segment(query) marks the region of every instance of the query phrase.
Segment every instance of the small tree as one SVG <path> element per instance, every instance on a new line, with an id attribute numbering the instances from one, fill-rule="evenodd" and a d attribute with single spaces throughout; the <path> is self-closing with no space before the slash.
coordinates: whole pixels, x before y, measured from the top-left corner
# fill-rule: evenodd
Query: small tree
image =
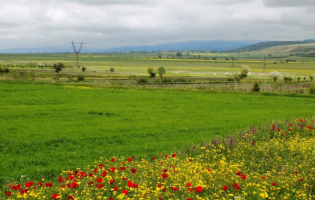
<path id="1" fill-rule="evenodd" d="M 167 73 L 166 72 L 166 71 L 164 67 L 159 67 L 157 71 L 157 72 L 160 76 L 162 79 L 163 77 L 162 78 L 163 74 Z"/>
<path id="2" fill-rule="evenodd" d="M 313 81 L 314 77 L 313 76 L 309 76 L 310 80 Z"/>
<path id="3" fill-rule="evenodd" d="M 298 82 L 299 82 L 301 78 L 299 77 L 297 78 Z"/>
<path id="4" fill-rule="evenodd" d="M 176 56 L 180 58 L 182 55 L 182 54 L 179 50 L 176 54 Z"/>
<path id="5" fill-rule="evenodd" d="M 58 63 L 53 65 L 53 67 L 54 71 L 58 73 L 58 75 L 60 71 L 64 68 L 64 64 L 60 62 Z"/>
<path id="6" fill-rule="evenodd" d="M 274 82 L 275 82 L 280 78 L 278 76 L 274 76 L 272 77 L 273 81 Z"/>
<path id="7" fill-rule="evenodd" d="M 78 81 L 84 81 L 85 79 L 86 78 L 82 75 L 78 75 L 77 78 Z"/>
<path id="8" fill-rule="evenodd" d="M 86 67 L 82 67 L 81 71 L 82 70 L 84 72 L 85 72 L 87 68 Z"/>
<path id="9" fill-rule="evenodd" d="M 260 85 L 258 81 L 255 81 L 254 85 L 252 89 L 253 92 L 260 92 Z"/>
<path id="10" fill-rule="evenodd" d="M 156 73 L 153 68 L 148 68 L 148 71 L 147 69 L 149 76 L 150 74 L 150 78 L 154 78 L 156 74 Z"/>
<path id="11" fill-rule="evenodd" d="M 115 69 L 112 67 L 110 69 L 111 74 L 113 72 L 114 72 Z"/>
<path id="12" fill-rule="evenodd" d="M 162 57 L 161 53 L 159 53 L 159 59 L 163 58 Z"/>
<path id="13" fill-rule="evenodd" d="M 305 80 L 303 81 L 306 81 L 306 77 L 302 78 Z"/>

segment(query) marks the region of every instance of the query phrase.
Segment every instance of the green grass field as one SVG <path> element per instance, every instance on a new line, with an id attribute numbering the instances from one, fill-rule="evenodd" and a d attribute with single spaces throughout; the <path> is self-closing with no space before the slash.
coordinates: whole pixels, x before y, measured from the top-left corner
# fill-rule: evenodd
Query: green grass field
<path id="1" fill-rule="evenodd" d="M 312 115 L 315 110 L 314 106 L 315 98 L 310 96 L 268 95 L 248 93 L 208 92 L 189 90 L 151 89 L 141 88 L 137 89 L 127 88 L 123 89 L 106 87 L 102 88 L 92 88 L 75 85 L 5 82 L 0 82 L 0 148 L 1 152 L 0 157 L 0 183 L 2 184 L 13 179 L 17 180 L 23 175 L 33 180 L 43 178 L 48 179 L 57 175 L 63 170 L 72 169 L 89 165 L 101 157 L 108 158 L 114 155 L 132 156 L 155 155 L 160 152 L 171 152 L 178 151 L 192 143 L 196 144 L 220 136 L 225 136 L 252 126 L 257 126 L 273 120 L 283 120 L 299 116 Z"/>

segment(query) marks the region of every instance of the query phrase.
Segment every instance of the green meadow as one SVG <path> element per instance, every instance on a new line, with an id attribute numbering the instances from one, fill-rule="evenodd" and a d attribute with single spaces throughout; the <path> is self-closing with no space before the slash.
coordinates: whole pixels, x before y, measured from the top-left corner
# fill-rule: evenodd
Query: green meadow
<path id="1" fill-rule="evenodd" d="M 0 183 L 3 184 L 7 181 L 19 180 L 22 174 L 29 180 L 50 179 L 57 176 L 61 171 L 89 165 L 101 157 L 108 158 L 115 156 L 131 156 L 142 157 L 146 155 L 155 155 L 161 152 L 167 153 L 184 151 L 187 146 L 210 140 L 217 137 L 226 136 L 253 126 L 258 126 L 274 120 L 284 120 L 313 114 L 315 110 L 315 96 L 298 95 L 259 94 L 234 92 L 222 92 L 189 90 L 134 88 L 97 87 L 92 85 L 72 84 L 1 81 L 0 86 L 0 120 L 1 124 L 0 133 L 0 160 Z"/>

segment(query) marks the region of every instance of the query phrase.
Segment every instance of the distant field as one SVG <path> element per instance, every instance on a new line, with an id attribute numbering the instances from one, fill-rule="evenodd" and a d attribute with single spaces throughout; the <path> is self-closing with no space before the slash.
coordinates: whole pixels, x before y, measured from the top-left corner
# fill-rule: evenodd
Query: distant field
<path id="1" fill-rule="evenodd" d="M 76 85 L 22 83 L 15 82 L 0 82 L 0 148 L 1 152 L 0 157 L 0 184 L 13 178 L 17 180 L 21 175 L 25 175 L 33 180 L 41 178 L 48 178 L 56 176 L 63 170 L 86 166 L 92 163 L 100 157 L 109 158 L 114 155 L 132 156 L 155 155 L 160 152 L 172 152 L 177 151 L 189 144 L 207 141 L 216 136 L 225 136 L 248 127 L 260 125 L 273 120 L 284 120 L 288 118 L 313 114 L 315 110 L 315 98 L 309 96 L 263 95 L 248 93 L 223 93 L 161 89 L 136 89 L 92 88 Z"/>
<path id="2" fill-rule="evenodd" d="M 128 76 L 132 75 L 141 76 L 147 76 L 147 69 L 151 67 L 155 69 L 161 67 L 165 67 L 166 71 L 166 76 L 211 77 L 222 77 L 226 78 L 230 75 L 235 74 L 241 71 L 244 64 L 248 66 L 252 69 L 250 79 L 270 79 L 270 73 L 276 71 L 280 73 L 284 76 L 301 77 L 315 76 L 315 59 L 311 57 L 290 57 L 290 52 L 282 52 L 278 59 L 276 52 L 285 51 L 278 48 L 278 50 L 270 49 L 270 53 L 265 50 L 254 52 L 248 52 L 227 54 L 217 53 L 190 53 L 188 56 L 176 57 L 174 52 L 166 52 L 162 53 L 161 59 L 157 58 L 159 53 L 149 53 L 143 54 L 139 53 L 109 54 L 82 54 L 80 58 L 80 65 L 84 66 L 88 69 L 84 74 L 87 76 L 96 76 L 101 78 L 105 76 Z M 12 63 L 16 64 L 31 63 L 53 64 L 59 62 L 63 62 L 64 64 L 73 66 L 75 62 L 74 54 L 1 54 L 0 57 L 2 64 Z M 65 74 L 79 74 L 81 71 L 65 69 L 60 73 Z M 264 62 L 263 57 L 266 57 L 266 70 L 263 70 L 264 66 Z M 112 73 L 108 72 L 112 66 L 116 70 Z M 36 69 L 38 74 L 46 72 Z M 34 68 L 30 69 L 22 69 L 31 71 L 36 70 Z M 286 63 L 287 59 L 295 61 Z M 272 53 L 272 57 L 265 56 Z M 231 57 L 237 59 L 232 62 Z M 15 67 L 11 70 L 18 70 Z"/>

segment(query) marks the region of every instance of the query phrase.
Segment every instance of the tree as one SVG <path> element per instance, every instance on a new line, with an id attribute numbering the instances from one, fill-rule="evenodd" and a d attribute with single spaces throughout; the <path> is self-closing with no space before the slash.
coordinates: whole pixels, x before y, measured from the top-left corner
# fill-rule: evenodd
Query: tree
<path id="1" fill-rule="evenodd" d="M 59 63 L 53 65 L 53 67 L 54 71 L 58 73 L 58 75 L 60 71 L 65 67 L 63 63 L 59 62 Z"/>
<path id="2" fill-rule="evenodd" d="M 148 68 L 147 72 L 148 70 L 148 74 L 150 74 L 150 78 L 154 78 L 156 74 L 156 73 L 153 68 Z"/>
<path id="3" fill-rule="evenodd" d="M 161 53 L 159 53 L 159 59 L 163 58 L 162 57 Z"/>
<path id="4" fill-rule="evenodd" d="M 85 72 L 87 68 L 86 67 L 82 67 L 81 71 L 82 70 L 84 72 Z"/>
<path id="5" fill-rule="evenodd" d="M 115 69 L 112 67 L 110 68 L 110 72 L 114 72 Z"/>
<path id="6" fill-rule="evenodd" d="M 260 86 L 259 82 L 255 81 L 254 85 L 252 89 L 253 92 L 259 92 L 260 90 Z"/>
<path id="7" fill-rule="evenodd" d="M 157 72 L 160 76 L 162 79 L 163 74 L 167 73 L 166 72 L 165 68 L 163 67 L 159 67 L 157 71 Z"/>
<path id="8" fill-rule="evenodd" d="M 310 80 L 313 81 L 314 77 L 313 76 L 309 76 Z"/>
<path id="9" fill-rule="evenodd" d="M 278 76 L 273 76 L 272 78 L 275 83 L 279 78 Z"/>
<path id="10" fill-rule="evenodd" d="M 176 54 L 177 57 L 181 57 L 182 55 L 182 54 L 179 50 Z"/>

